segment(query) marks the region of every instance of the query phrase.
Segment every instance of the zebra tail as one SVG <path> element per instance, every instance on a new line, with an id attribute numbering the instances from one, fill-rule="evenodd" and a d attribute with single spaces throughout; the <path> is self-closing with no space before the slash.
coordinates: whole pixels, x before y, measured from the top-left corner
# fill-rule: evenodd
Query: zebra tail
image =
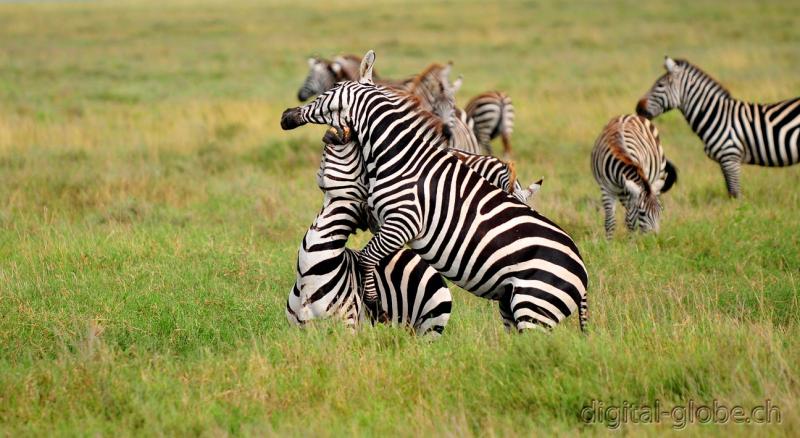
<path id="1" fill-rule="evenodd" d="M 502 100 L 503 106 L 501 112 L 500 128 L 501 134 L 501 138 L 504 150 L 504 154 L 508 157 L 512 155 L 511 135 L 513 131 L 514 121 L 514 109 L 510 97 L 504 94 Z"/>
<path id="2" fill-rule="evenodd" d="M 587 294 L 584 294 L 580 301 L 579 308 L 579 318 L 580 328 L 582 333 L 587 334 L 588 314 L 588 301 Z"/>
<path id="3" fill-rule="evenodd" d="M 677 182 L 678 178 L 677 171 L 676 167 L 667 159 L 665 168 L 666 176 L 665 182 L 661 190 L 661 193 L 665 193 L 671 189 L 673 185 Z"/>

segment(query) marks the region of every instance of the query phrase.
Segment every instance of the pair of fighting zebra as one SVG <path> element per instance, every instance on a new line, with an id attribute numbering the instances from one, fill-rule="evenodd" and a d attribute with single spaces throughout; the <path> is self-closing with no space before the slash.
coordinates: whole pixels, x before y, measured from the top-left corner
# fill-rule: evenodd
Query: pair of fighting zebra
<path id="1" fill-rule="evenodd" d="M 455 147 L 466 152 L 478 154 L 492 154 L 491 141 L 497 137 L 501 138 L 506 159 L 510 158 L 512 152 L 511 139 L 514 123 L 514 109 L 511 99 L 506 93 L 498 91 L 488 91 L 480 94 L 472 98 L 464 109 L 455 108 L 450 124 L 451 133 L 449 147 Z M 452 64 L 442 65 L 434 63 L 418 74 L 402 80 L 393 80 L 380 78 L 375 74 L 376 84 L 415 96 L 420 100 L 423 108 L 434 113 L 447 120 L 448 116 L 437 112 L 437 101 L 450 93 L 450 100 L 460 86 L 460 78 L 451 86 L 447 78 Z M 298 99 L 303 102 L 330 89 L 338 82 L 358 80 L 361 58 L 354 55 L 342 55 L 330 60 L 314 57 L 308 59 L 309 71 L 298 93 Z"/>
<path id="2" fill-rule="evenodd" d="M 742 163 L 771 167 L 782 167 L 800 162 L 800 97 L 772 104 L 747 103 L 733 98 L 727 89 L 701 69 L 685 60 L 674 60 L 666 56 L 664 66 L 667 72 L 659 78 L 636 106 L 637 116 L 624 116 L 612 119 L 598 138 L 592 152 L 592 168 L 594 176 L 601 188 L 605 219 L 606 234 L 610 237 L 614 228 L 614 208 L 618 198 L 626 208 L 626 225 L 631 229 L 658 230 L 658 217 L 662 208 L 657 196 L 670 189 L 677 177 L 674 166 L 665 159 L 658 132 L 648 120 L 677 107 L 682 113 L 693 130 L 704 142 L 706 155 L 720 164 L 729 196 L 736 198 L 740 195 L 740 171 Z"/>
<path id="3" fill-rule="evenodd" d="M 286 110 L 281 119 L 282 129 L 292 129 L 308 123 L 324 124 L 352 132 L 353 140 L 338 146 L 338 151 L 349 151 L 349 174 L 336 175 L 337 181 L 363 185 L 366 190 L 350 191 L 364 204 L 375 235 L 356 256 L 364 284 L 356 290 L 363 293 L 364 305 L 377 311 L 379 319 L 389 319 L 380 289 L 382 263 L 407 245 L 432 268 L 462 288 L 478 296 L 499 301 L 499 311 L 506 326 L 520 330 L 536 327 L 551 327 L 578 310 L 581 328 L 585 329 L 587 318 L 587 291 L 588 275 L 578 249 L 566 232 L 512 195 L 486 180 L 456 155 L 446 150 L 447 142 L 442 120 L 421 108 L 420 101 L 377 85 L 372 80 L 373 52 L 368 52 L 361 63 L 359 81 L 340 82 L 307 105 Z M 327 149 L 325 168 L 330 163 Z M 303 274 L 299 269 L 298 282 Z"/>
<path id="4" fill-rule="evenodd" d="M 438 273 L 412 251 L 401 249 L 378 265 L 376 275 L 381 308 L 364 307 L 359 292 L 363 275 L 356 263 L 358 252 L 346 248 L 347 238 L 358 230 L 368 229 L 368 215 L 363 201 L 366 197 L 366 187 L 358 149 L 353 145 L 340 147 L 349 141 L 332 128 L 323 138 L 324 150 L 316 182 L 324 194 L 322 209 L 303 238 L 298 254 L 296 282 L 287 300 L 286 313 L 289 321 L 301 327 L 312 320 L 333 318 L 342 319 L 347 327 L 355 327 L 366 319 L 410 326 L 418 334 L 441 334 L 449 319 L 451 307 L 451 294 Z M 527 203 L 540 186 L 540 181 L 523 190 L 517 181 L 513 167 L 494 157 L 474 155 L 454 150 L 448 151 L 491 183 L 506 190 L 522 202 Z"/>

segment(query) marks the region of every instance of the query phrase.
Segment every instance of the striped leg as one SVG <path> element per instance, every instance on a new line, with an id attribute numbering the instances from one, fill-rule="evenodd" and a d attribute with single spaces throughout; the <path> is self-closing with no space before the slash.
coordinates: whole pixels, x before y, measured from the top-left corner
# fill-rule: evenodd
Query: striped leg
<path id="1" fill-rule="evenodd" d="M 378 233 L 374 235 L 359 254 L 359 264 L 364 274 L 364 285 L 363 289 L 365 306 L 375 310 L 376 319 L 380 321 L 383 317 L 375 278 L 375 268 L 380 261 L 399 250 L 417 234 L 416 230 L 409 229 L 403 217 L 389 217 L 385 222 Z"/>
<path id="2" fill-rule="evenodd" d="M 613 237 L 615 226 L 615 217 L 616 201 L 616 197 L 604 189 L 601 189 L 602 195 L 602 202 L 605 214 L 605 225 L 606 237 L 609 238 Z"/>
<path id="3" fill-rule="evenodd" d="M 514 292 L 511 297 L 511 306 L 517 330 L 521 332 L 528 329 L 537 329 L 541 330 L 553 328 L 559 321 L 565 317 L 560 311 L 550 304 L 544 297 L 550 295 L 546 292 L 535 288 L 515 288 Z"/>
<path id="4" fill-rule="evenodd" d="M 730 197 L 738 198 L 740 193 L 740 177 L 741 161 L 737 158 L 731 158 L 720 162 L 721 169 L 725 180 L 728 193 Z"/>
<path id="5" fill-rule="evenodd" d="M 511 294 L 509 293 L 502 297 L 499 301 L 499 311 L 502 318 L 504 326 L 507 331 L 510 331 L 516 327 L 516 325 L 511 307 Z"/>

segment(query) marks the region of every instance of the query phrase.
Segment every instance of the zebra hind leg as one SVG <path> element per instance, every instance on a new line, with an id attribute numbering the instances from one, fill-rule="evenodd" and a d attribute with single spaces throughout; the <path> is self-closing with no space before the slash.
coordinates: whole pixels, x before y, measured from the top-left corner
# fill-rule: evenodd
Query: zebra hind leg
<path id="1" fill-rule="evenodd" d="M 724 177 L 729 196 L 733 198 L 738 198 L 740 194 L 740 184 L 741 162 L 737 159 L 730 160 L 727 160 L 720 162 L 721 169 Z"/>
<path id="2" fill-rule="evenodd" d="M 539 331 L 544 331 L 549 332 L 559 321 L 558 317 L 537 303 L 536 297 L 547 293 L 538 289 L 532 288 L 515 289 L 510 301 L 513 316 L 517 330 L 521 332 L 532 329 Z"/>
<path id="3" fill-rule="evenodd" d="M 511 296 L 513 296 L 509 293 L 504 296 L 498 301 L 499 305 L 499 312 L 504 324 L 506 331 L 510 331 L 516 328 L 516 322 L 514 318 L 511 306 Z"/>

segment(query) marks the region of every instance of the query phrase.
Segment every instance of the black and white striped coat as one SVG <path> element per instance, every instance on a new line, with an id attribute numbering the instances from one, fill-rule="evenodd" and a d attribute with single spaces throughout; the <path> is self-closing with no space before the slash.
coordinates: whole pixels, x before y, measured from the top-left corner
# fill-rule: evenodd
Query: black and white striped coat
<path id="1" fill-rule="evenodd" d="M 629 230 L 658 231 L 661 208 L 659 197 L 661 193 L 669 190 L 677 177 L 675 169 L 665 158 L 657 129 L 648 119 L 635 115 L 623 115 L 610 120 L 596 140 L 591 156 L 592 171 L 595 179 L 600 186 L 605 214 L 605 229 L 607 237 L 612 237 L 615 225 L 615 207 L 618 199 L 626 209 L 625 222 Z"/>
<path id="2" fill-rule="evenodd" d="M 483 177 L 485 180 L 511 194 L 522 202 L 528 204 L 531 202 L 531 197 L 539 191 L 542 183 L 542 179 L 529 185 L 524 190 L 517 179 L 514 162 L 510 161 L 506 162 L 492 156 L 467 153 L 459 150 L 449 149 L 447 151 L 456 157 Z"/>
<path id="3" fill-rule="evenodd" d="M 366 188 L 362 175 L 354 179 L 346 179 L 363 170 L 357 147 L 336 147 L 326 144 L 318 177 L 318 184 L 325 194 L 322 209 L 305 235 L 298 253 L 296 282 L 287 300 L 286 313 L 289 322 L 302 326 L 313 320 L 331 318 L 343 319 L 348 326 L 358 326 L 364 314 L 361 290 L 362 272 L 357 263 L 359 253 L 345 247 L 348 237 L 359 229 L 365 229 L 367 224 L 365 204 Z M 452 302 L 451 294 L 440 275 L 417 255 L 406 249 L 401 249 L 380 262 L 376 268 L 376 278 L 384 322 L 412 326 L 417 334 L 442 333 L 450 317 Z M 374 320 L 376 315 L 370 314 L 370 319 Z"/>
<path id="4" fill-rule="evenodd" d="M 505 93 L 498 91 L 489 91 L 472 98 L 465 107 L 465 111 L 472 121 L 477 141 L 491 154 L 491 141 L 500 135 L 504 150 L 504 158 L 509 159 L 512 153 L 511 138 L 514 122 L 514 108 L 510 97 Z"/>
<path id="5" fill-rule="evenodd" d="M 585 329 L 588 274 L 576 245 L 561 228 L 501 189 L 489 183 L 454 156 L 441 149 L 445 141 L 436 120 L 421 112 L 415 103 L 398 97 L 374 85 L 370 74 L 375 55 L 370 51 L 362 62 L 360 83 L 350 82 L 341 83 L 305 106 L 285 110 L 281 122 L 283 129 L 292 129 L 307 123 L 330 124 L 334 126 L 351 126 L 360 146 L 367 172 L 369 209 L 379 224 L 379 230 L 360 253 L 359 263 L 365 273 L 365 297 L 376 299 L 373 271 L 378 261 L 407 244 L 438 271 L 459 286 L 479 296 L 499 300 L 501 314 L 508 325 L 521 330 L 534 327 L 551 327 L 579 309 L 581 327 Z"/>
<path id="6" fill-rule="evenodd" d="M 729 195 L 737 198 L 740 193 L 740 169 L 742 163 L 773 167 L 787 166 L 800 162 L 800 97 L 772 104 L 747 103 L 733 98 L 723 86 L 699 68 L 685 60 L 673 60 L 667 56 L 665 60 L 666 73 L 658 79 L 637 105 L 637 113 L 648 118 L 653 118 L 674 108 L 680 109 L 692 129 L 704 142 L 706 155 L 720 164 Z"/>

